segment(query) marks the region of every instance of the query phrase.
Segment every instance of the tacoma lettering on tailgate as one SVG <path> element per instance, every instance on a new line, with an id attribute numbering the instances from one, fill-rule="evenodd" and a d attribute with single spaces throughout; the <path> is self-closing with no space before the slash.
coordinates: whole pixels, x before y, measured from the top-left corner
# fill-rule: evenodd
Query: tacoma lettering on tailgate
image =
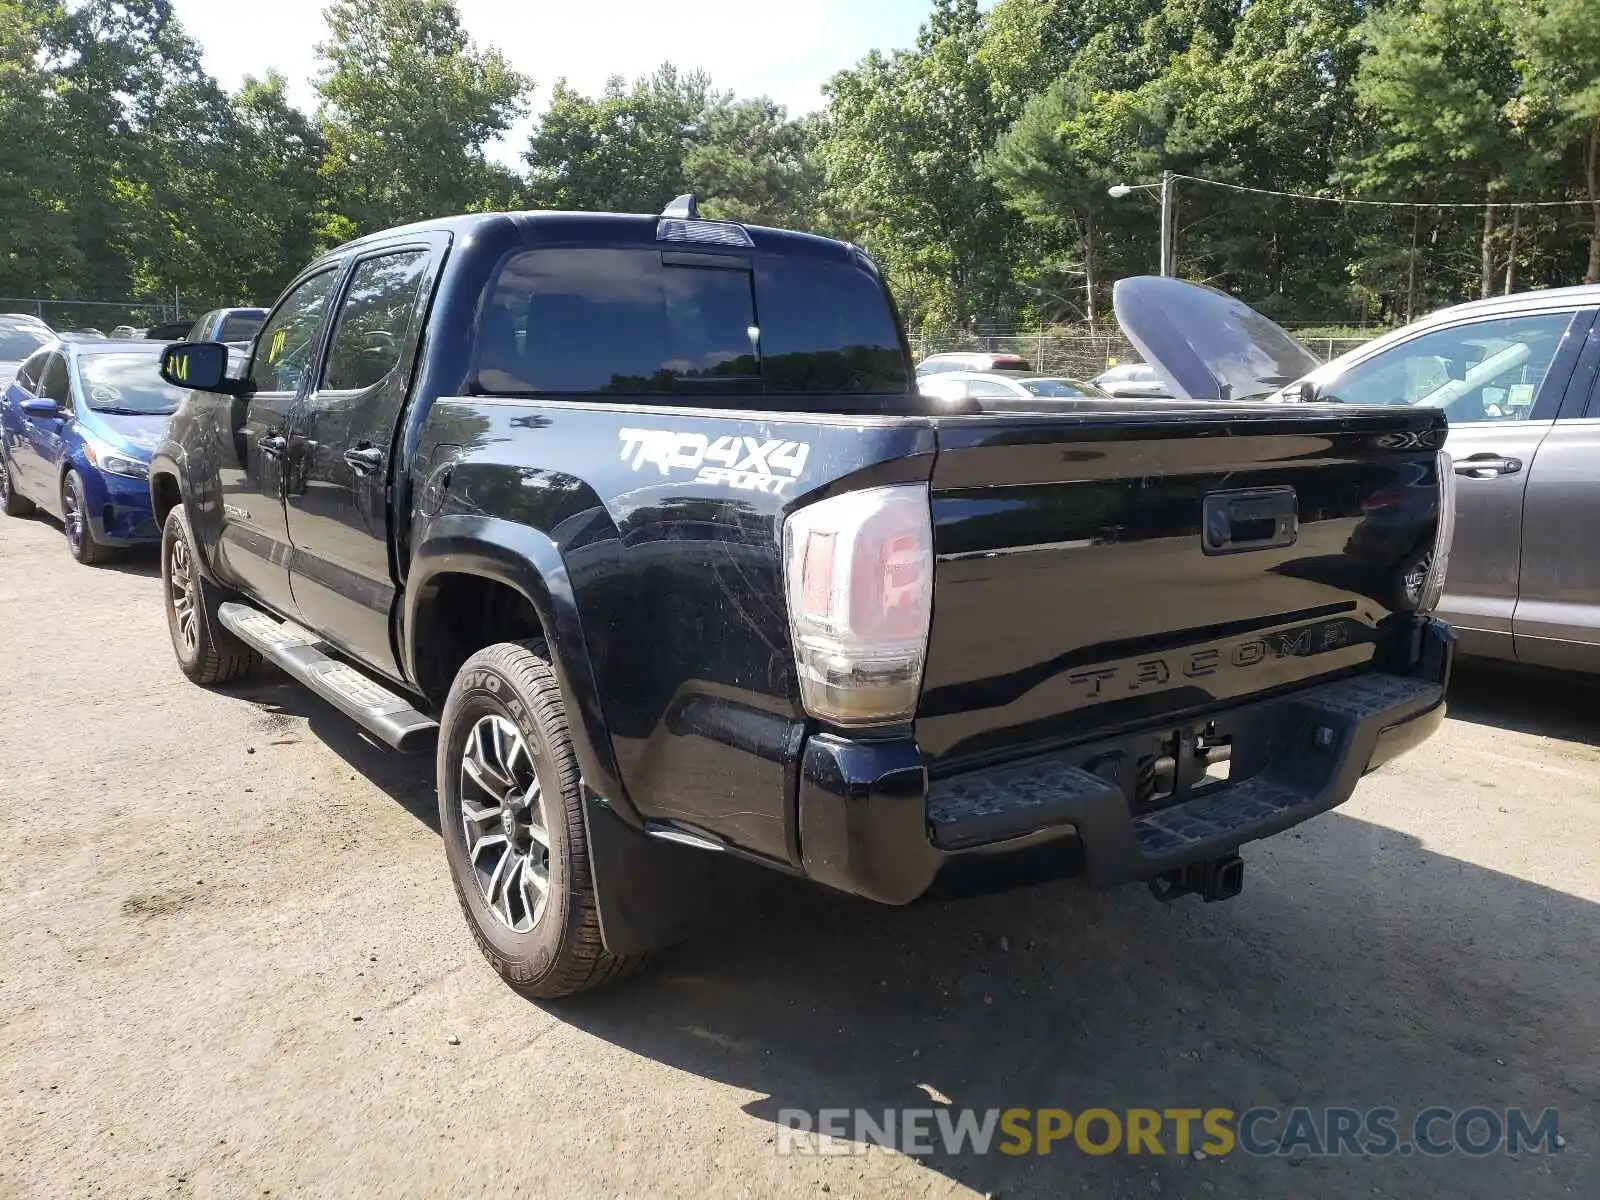
<path id="1" fill-rule="evenodd" d="M 1109 687 L 1123 687 L 1132 692 L 1164 687 L 1178 678 L 1204 678 L 1226 668 L 1247 668 L 1271 659 L 1308 657 L 1369 640 L 1371 635 L 1358 623 L 1344 617 L 1236 642 L 1226 649 L 1205 649 L 1174 656 L 1148 658 L 1069 674 L 1066 680 L 1095 699 L 1106 695 Z"/>

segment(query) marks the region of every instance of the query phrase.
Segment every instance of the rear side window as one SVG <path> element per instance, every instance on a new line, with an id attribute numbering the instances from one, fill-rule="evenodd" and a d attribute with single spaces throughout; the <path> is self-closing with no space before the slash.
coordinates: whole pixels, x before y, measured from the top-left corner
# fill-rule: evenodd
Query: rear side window
<path id="1" fill-rule="evenodd" d="M 45 364 L 50 356 L 48 351 L 40 351 L 25 361 L 18 370 L 17 383 L 30 393 L 37 395 Z"/>
<path id="2" fill-rule="evenodd" d="M 385 380 L 399 363 L 408 336 L 429 260 L 428 251 L 418 250 L 377 256 L 358 263 L 337 316 L 322 387 L 330 391 L 363 390 Z"/>
<path id="3" fill-rule="evenodd" d="M 232 314 L 223 319 L 217 340 L 225 342 L 244 342 L 254 337 L 264 323 L 264 314 Z"/>
<path id="4" fill-rule="evenodd" d="M 739 257 L 628 249 L 554 249 L 523 252 L 507 260 L 491 287 L 478 335 L 477 384 L 483 392 L 610 394 L 906 391 L 906 373 L 896 329 L 881 288 L 866 273 L 847 265 L 780 260 L 751 268 Z"/>
<path id="5" fill-rule="evenodd" d="M 71 404 L 71 387 L 67 363 L 65 357 L 59 353 L 52 353 L 46 363 L 39 381 L 38 396 L 53 400 L 59 405 L 65 408 Z"/>
<path id="6" fill-rule="evenodd" d="M 757 269 L 757 297 L 760 320 L 763 374 L 768 392 L 862 394 L 903 393 L 908 390 L 910 376 L 897 329 L 881 283 L 869 273 L 849 264 L 822 260 L 778 258 L 764 261 Z"/>

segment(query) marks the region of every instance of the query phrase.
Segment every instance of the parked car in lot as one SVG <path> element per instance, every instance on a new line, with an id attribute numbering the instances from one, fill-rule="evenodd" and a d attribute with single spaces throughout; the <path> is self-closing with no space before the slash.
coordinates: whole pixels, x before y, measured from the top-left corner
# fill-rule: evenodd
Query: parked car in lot
<path id="1" fill-rule="evenodd" d="M 1495 298 L 1450 308 L 1333 360 L 1307 376 L 1301 392 L 1320 402 L 1397 404 L 1445 412 L 1459 493 L 1459 530 L 1441 610 L 1456 627 L 1466 653 L 1539 666 L 1600 673 L 1600 430 L 1600 325 L 1600 287 L 1594 285 Z"/>
<path id="2" fill-rule="evenodd" d="M 31 319 L 21 319 L 9 316 L 0 316 L 0 381 L 9 382 L 20 363 L 39 349 L 55 340 L 55 335 L 48 327 Z"/>
<path id="3" fill-rule="evenodd" d="M 1023 356 L 1010 353 L 962 352 L 938 353 L 927 357 L 917 364 L 916 375 L 920 376 L 949 372 L 1033 372 L 1032 364 Z"/>
<path id="4" fill-rule="evenodd" d="M 973 372 L 949 372 L 918 377 L 918 389 L 923 395 L 943 401 L 954 409 L 959 406 L 976 412 L 996 408 L 1009 408 L 1014 411 L 1024 405 L 1036 408 L 1038 402 L 1104 399 L 1106 394 L 1088 384 L 1061 377 Z"/>
<path id="5" fill-rule="evenodd" d="M 1275 370 L 1285 378 L 1267 399 L 1403 407 L 1446 414 L 1458 493 L 1458 529 L 1440 612 L 1456 629 L 1463 653 L 1545 667 L 1600 673 L 1600 457 L 1600 286 L 1592 285 L 1503 296 L 1446 308 L 1321 365 L 1304 349 L 1300 358 L 1280 345 Z M 1219 394 L 1218 379 L 1197 364 L 1182 365 L 1174 356 L 1174 387 L 1209 397 Z"/>
<path id="6" fill-rule="evenodd" d="M 1171 399 L 1172 395 L 1153 367 L 1145 363 L 1120 363 L 1094 377 L 1091 383 L 1106 394 L 1121 398 Z"/>
<path id="7" fill-rule="evenodd" d="M 145 340 L 159 341 L 164 343 L 183 340 L 187 340 L 194 327 L 195 322 L 189 319 L 181 319 L 174 321 L 161 323 L 147 328 L 142 335 Z"/>
<path id="8" fill-rule="evenodd" d="M 166 347 L 165 378 L 190 389 L 150 465 L 168 626 L 179 669 L 199 684 L 237 679 L 268 659 L 392 747 L 434 750 L 444 854 L 472 934 L 497 972 L 530 995 L 562 997 L 616 978 L 689 925 L 721 863 L 737 859 L 885 903 L 1085 869 L 1095 885 L 1150 880 L 1162 897 L 1229 898 L 1243 885 L 1239 848 L 1344 802 L 1363 773 L 1425 740 L 1442 720 L 1453 640 L 1431 613 L 1447 558 L 1452 490 L 1441 468 L 1442 414 L 1424 409 L 1089 401 L 1028 412 L 950 414 L 916 391 L 909 354 L 879 270 L 860 249 L 820 237 L 700 219 L 690 197 L 656 217 L 565 213 L 478 214 L 395 229 L 333 250 L 301 271 L 273 308 L 238 379 L 217 342 Z M 1379 496 L 1400 533 L 1386 553 L 1347 551 Z"/>
<path id="9" fill-rule="evenodd" d="M 54 331 L 43 318 L 35 314 L 21 313 L 0 313 L 0 322 L 15 324 L 25 324 L 43 328 L 54 337 Z"/>
<path id="10" fill-rule="evenodd" d="M 199 342 L 212 341 L 240 345 L 247 343 L 258 333 L 267 315 L 267 309 L 256 307 L 233 307 L 214 310 L 203 315 L 194 322 L 184 340 Z"/>
<path id="11" fill-rule="evenodd" d="M 71 554 L 81 563 L 96 563 L 110 556 L 113 548 L 153 544 L 160 534 L 153 519 L 147 480 L 150 456 L 183 392 L 160 378 L 160 346 L 143 342 L 107 342 L 54 342 L 36 352 L 19 367 L 0 401 L 0 505 L 9 516 L 25 515 L 38 506 L 62 520 Z"/>

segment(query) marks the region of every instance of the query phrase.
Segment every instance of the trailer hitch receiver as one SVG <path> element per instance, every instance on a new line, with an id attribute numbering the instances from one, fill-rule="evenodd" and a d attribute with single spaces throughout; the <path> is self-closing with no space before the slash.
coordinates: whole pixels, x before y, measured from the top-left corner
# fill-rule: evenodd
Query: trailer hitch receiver
<path id="1" fill-rule="evenodd" d="M 1244 866 L 1242 859 L 1235 853 L 1195 863 L 1161 874 L 1151 879 L 1149 886 L 1156 899 L 1164 903 L 1170 903 L 1185 895 L 1199 895 L 1208 902 L 1230 899 L 1238 895 L 1242 889 Z"/>

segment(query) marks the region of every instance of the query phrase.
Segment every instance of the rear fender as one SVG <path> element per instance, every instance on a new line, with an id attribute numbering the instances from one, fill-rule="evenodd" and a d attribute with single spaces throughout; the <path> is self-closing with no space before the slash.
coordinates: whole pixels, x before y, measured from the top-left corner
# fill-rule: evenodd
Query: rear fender
<path id="1" fill-rule="evenodd" d="M 546 638 L 567 709 L 578 718 L 571 726 L 579 765 L 586 783 L 618 808 L 631 825 L 641 823 L 622 786 L 605 721 L 600 708 L 594 674 L 576 604 L 559 549 L 545 533 L 510 521 L 473 515 L 447 515 L 431 521 L 424 539 L 414 550 L 405 592 L 403 616 L 403 663 L 408 679 L 420 680 L 420 650 L 415 639 L 422 614 L 438 593 L 431 581 L 444 574 L 472 574 L 506 585 L 524 596 L 537 613 Z"/>
<path id="2" fill-rule="evenodd" d="M 419 615 L 435 593 L 429 581 L 447 573 L 476 575 L 511 587 L 526 598 L 538 614 L 567 711 L 578 718 L 569 723 L 582 778 L 586 835 L 602 931 L 608 949 L 615 954 L 634 954 L 675 942 L 705 914 L 711 902 L 711 853 L 650 837 L 623 787 L 599 701 L 597 686 L 578 611 L 561 553 L 549 536 L 525 525 L 477 515 L 449 515 L 434 519 L 413 554 L 404 600 L 403 658 L 408 677 L 417 679 L 418 648 L 415 641 Z"/>

